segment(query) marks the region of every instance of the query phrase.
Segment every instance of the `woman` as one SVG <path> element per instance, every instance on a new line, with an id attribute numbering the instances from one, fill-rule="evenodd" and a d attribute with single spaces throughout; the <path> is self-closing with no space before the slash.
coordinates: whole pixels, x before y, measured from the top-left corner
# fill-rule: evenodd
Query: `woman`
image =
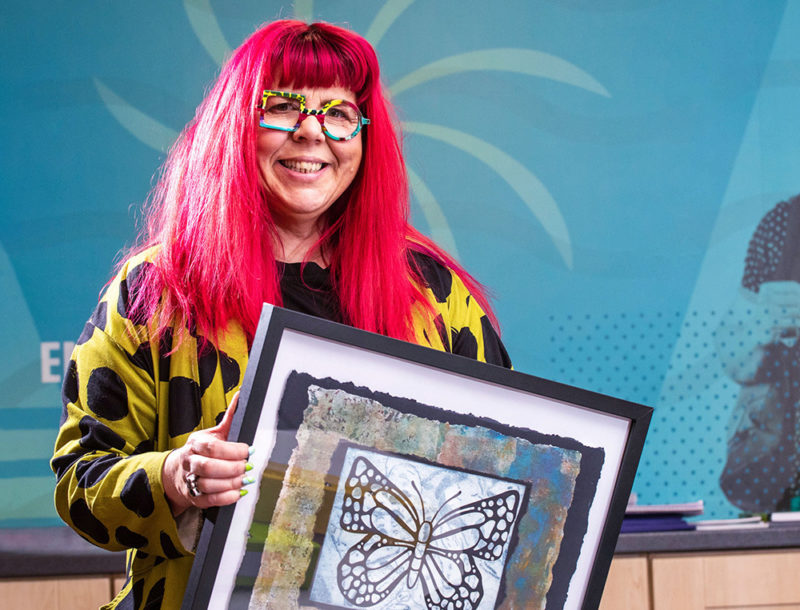
<path id="1" fill-rule="evenodd" d="M 743 510 L 759 513 L 800 509 L 800 449 L 798 413 L 800 407 L 800 284 L 800 195 L 778 203 L 760 221 L 749 243 L 738 297 L 723 318 L 716 333 L 717 352 L 725 371 L 742 388 L 729 418 L 726 462 L 720 476 L 720 487 L 730 502 Z"/>
<path id="2" fill-rule="evenodd" d="M 140 248 L 120 267 L 78 341 L 65 378 L 63 420 L 52 465 L 57 475 L 56 504 L 62 518 L 84 537 L 110 550 L 128 549 L 128 582 L 109 607 L 178 608 L 186 585 L 203 508 L 230 504 L 246 493 L 248 446 L 225 441 L 262 302 L 269 302 L 405 340 L 510 367 L 509 359 L 493 328 L 493 319 L 480 286 L 448 256 L 409 225 L 407 182 L 398 136 L 380 85 L 377 59 L 371 46 L 360 36 L 332 25 L 279 21 L 258 30 L 236 51 L 167 158 L 162 176 L 151 198 L 147 229 Z"/>

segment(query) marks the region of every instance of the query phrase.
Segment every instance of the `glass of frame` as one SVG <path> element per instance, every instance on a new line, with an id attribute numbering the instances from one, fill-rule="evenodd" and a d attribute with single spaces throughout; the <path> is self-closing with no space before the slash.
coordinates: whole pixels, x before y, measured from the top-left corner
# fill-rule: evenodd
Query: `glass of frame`
<path id="1" fill-rule="evenodd" d="M 253 344 L 230 437 L 256 447 L 252 460 L 258 488 L 231 506 L 207 512 L 183 608 L 373 608 L 593 608 L 598 607 L 652 412 L 651 408 L 266 305 Z"/>

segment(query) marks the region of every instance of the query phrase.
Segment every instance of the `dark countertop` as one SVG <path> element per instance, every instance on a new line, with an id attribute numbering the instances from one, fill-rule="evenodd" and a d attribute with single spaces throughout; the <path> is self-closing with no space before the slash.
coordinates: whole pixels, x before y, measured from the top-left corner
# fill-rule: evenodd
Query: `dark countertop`
<path id="1" fill-rule="evenodd" d="M 771 524 L 765 528 L 713 531 L 687 531 L 630 533 L 620 534 L 615 550 L 615 554 L 652 553 L 743 550 L 793 548 L 800 548 L 800 523 L 775 525 Z"/>
<path id="2" fill-rule="evenodd" d="M 66 526 L 57 527 L 22 529 L 0 529 L 0 577 L 75 575 L 108 574 L 122 574 L 125 570 L 125 553 L 113 553 L 99 548 L 83 539 Z"/>
<path id="3" fill-rule="evenodd" d="M 112 553 L 98 548 L 81 538 L 67 527 L 29 529 L 0 529 L 0 577 L 112 574 L 124 573 L 125 559 L 124 553 Z M 766 549 L 800 548 L 800 523 L 789 525 L 771 525 L 767 528 L 718 531 L 687 531 L 620 534 L 616 548 L 616 554 L 629 554 Z"/>

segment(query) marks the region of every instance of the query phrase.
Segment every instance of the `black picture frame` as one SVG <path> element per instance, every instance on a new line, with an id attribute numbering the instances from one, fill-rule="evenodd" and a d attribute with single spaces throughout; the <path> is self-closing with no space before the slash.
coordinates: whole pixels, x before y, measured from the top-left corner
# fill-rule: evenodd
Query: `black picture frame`
<path id="1" fill-rule="evenodd" d="M 515 446 L 510 468 L 528 490 L 536 472 L 535 485 L 547 485 L 553 498 L 566 498 L 536 507 L 527 493 L 516 517 L 524 524 L 530 511 L 556 512 L 550 522 L 557 537 L 554 560 L 541 568 L 550 581 L 533 583 L 540 595 L 529 607 L 566 608 L 598 608 L 653 410 L 649 407 L 379 335 L 265 304 L 252 347 L 230 438 L 256 447 L 252 461 L 259 486 L 235 505 L 207 511 L 182 609 L 242 607 L 242 596 L 278 575 L 269 569 L 270 531 L 279 532 L 277 506 L 296 491 L 286 476 L 287 464 L 295 457 L 294 468 L 313 451 L 322 451 L 320 443 L 296 439 L 319 405 L 317 399 L 352 401 L 373 413 L 391 413 L 381 437 L 391 436 L 395 420 L 422 425 L 421 430 L 449 430 L 455 439 L 487 438 Z M 305 516 L 316 524 L 307 536 L 325 540 L 313 548 L 306 571 L 310 580 L 298 588 L 300 603 L 324 608 L 355 607 L 309 599 L 315 578 L 323 578 L 322 558 L 328 538 L 324 526 L 339 523 L 329 519 L 335 490 L 345 444 L 385 453 L 386 447 L 372 447 L 365 427 L 360 436 L 344 437 L 318 474 L 333 486 L 323 492 L 326 508 Z M 504 548 L 504 560 L 509 562 L 497 580 L 484 575 L 484 585 L 497 588 L 497 597 L 480 599 L 481 607 L 501 607 L 506 596 L 525 594 L 509 590 L 505 572 L 527 548 L 530 538 L 521 538 L 520 529 Z M 524 450 L 540 459 L 531 473 L 515 466 Z M 495 455 L 490 451 L 490 466 L 479 470 L 502 481 L 502 472 L 493 472 Z M 459 454 L 444 466 L 455 473 L 466 457 Z M 390 453 L 412 455 L 394 441 Z M 364 413 L 353 411 L 353 424 L 363 423 Z M 253 518 L 256 512 L 268 514 L 266 525 Z M 465 467 L 463 476 L 474 476 L 475 467 Z M 343 407 L 338 412 L 346 420 L 350 411 Z M 563 460 L 548 469 L 553 459 Z M 487 459 L 485 453 L 471 461 Z"/>

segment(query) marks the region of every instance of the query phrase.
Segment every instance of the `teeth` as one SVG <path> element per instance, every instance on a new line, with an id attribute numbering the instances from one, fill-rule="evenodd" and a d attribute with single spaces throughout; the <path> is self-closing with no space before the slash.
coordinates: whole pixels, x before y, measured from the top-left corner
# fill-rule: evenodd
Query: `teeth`
<path id="1" fill-rule="evenodd" d="M 294 171 L 302 173 L 310 173 L 320 171 L 324 165 L 324 163 L 303 161 L 283 160 L 280 162 L 286 167 Z"/>

